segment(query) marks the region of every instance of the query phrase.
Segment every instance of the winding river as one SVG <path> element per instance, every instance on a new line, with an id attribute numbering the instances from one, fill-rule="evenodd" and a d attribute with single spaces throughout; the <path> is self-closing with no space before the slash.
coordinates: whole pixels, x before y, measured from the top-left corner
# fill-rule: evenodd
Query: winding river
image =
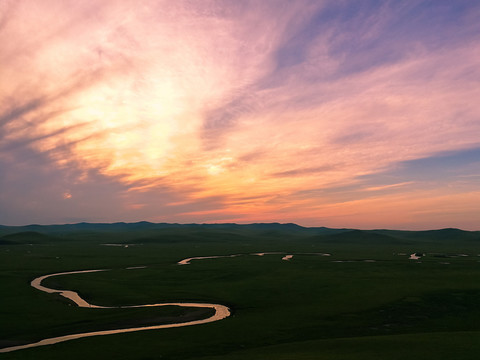
<path id="1" fill-rule="evenodd" d="M 50 277 L 57 276 L 62 276 L 74 274 L 108 271 L 108 269 L 98 269 L 94 270 L 88 270 L 64 272 L 45 275 L 36 278 L 31 282 L 31 286 L 39 290 L 47 293 L 58 294 L 74 302 L 78 307 L 103 309 L 112 308 L 133 308 L 148 307 L 171 306 L 206 308 L 214 309 L 215 313 L 211 317 L 204 319 L 185 322 L 148 326 L 110 330 L 95 331 L 61 336 L 46 339 L 33 343 L 23 345 L 8 347 L 0 349 L 0 353 L 4 353 L 23 349 L 55 344 L 66 341 L 88 337 L 151 330 L 171 328 L 203 324 L 221 320 L 231 315 L 230 309 L 224 305 L 205 303 L 162 303 L 139 305 L 115 307 L 108 307 L 91 304 L 85 300 L 76 292 L 69 290 L 64 290 L 52 289 L 41 285 L 42 281 Z M 192 260 L 198 260 L 234 257 L 245 255 L 254 255 L 258 256 L 271 255 L 286 255 L 281 259 L 287 261 L 292 259 L 294 255 L 287 255 L 281 252 L 267 252 L 265 253 L 243 254 L 212 256 L 206 256 L 187 258 L 182 260 L 177 263 L 179 265 L 190 265 Z M 310 255 L 330 256 L 330 254 L 318 253 L 302 253 Z M 138 269 L 145 268 L 145 266 L 134 266 L 126 269 Z"/>
<path id="2" fill-rule="evenodd" d="M 133 332 L 148 330 L 164 329 L 203 324 L 221 320 L 231 315 L 229 308 L 223 305 L 206 303 L 162 303 L 116 307 L 107 307 L 90 304 L 75 292 L 70 290 L 60 290 L 48 288 L 41 285 L 42 281 L 47 278 L 55 276 L 60 276 L 74 274 L 107 271 L 106 269 L 99 269 L 97 270 L 89 270 L 65 272 L 46 275 L 36 278 L 31 282 L 31 286 L 41 291 L 58 294 L 74 302 L 78 307 L 95 308 L 131 308 L 148 307 L 171 306 L 206 308 L 211 308 L 216 311 L 211 317 L 204 319 L 185 322 L 140 327 L 111 330 L 96 331 L 67 335 L 44 339 L 34 343 L 23 345 L 8 347 L 0 349 L 0 353 L 4 353 L 29 348 L 55 344 L 61 342 L 88 337 Z"/>

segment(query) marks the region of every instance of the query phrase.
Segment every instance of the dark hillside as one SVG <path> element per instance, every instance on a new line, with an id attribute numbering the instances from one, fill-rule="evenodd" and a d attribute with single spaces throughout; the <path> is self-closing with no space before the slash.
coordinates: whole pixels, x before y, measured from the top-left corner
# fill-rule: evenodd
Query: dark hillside
<path id="1" fill-rule="evenodd" d="M 436 241 L 440 241 L 444 242 L 464 240 L 467 241 L 480 241 L 480 231 L 466 231 L 454 228 L 447 228 L 443 229 L 422 231 L 409 231 L 387 230 L 375 230 L 375 232 L 404 239 L 415 240 Z"/>
<path id="2" fill-rule="evenodd" d="M 363 243 L 376 244 L 393 244 L 395 243 L 400 244 L 404 244 L 405 240 L 400 239 L 396 237 L 379 233 L 373 231 L 361 230 L 351 230 L 343 232 L 326 236 L 324 238 L 324 242 L 342 243 L 346 243 L 359 244 Z"/>
<path id="3" fill-rule="evenodd" d="M 0 245 L 5 245 L 26 244 L 35 244 L 47 241 L 52 239 L 52 237 L 38 232 L 32 231 L 25 231 L 6 235 L 0 237 Z"/>

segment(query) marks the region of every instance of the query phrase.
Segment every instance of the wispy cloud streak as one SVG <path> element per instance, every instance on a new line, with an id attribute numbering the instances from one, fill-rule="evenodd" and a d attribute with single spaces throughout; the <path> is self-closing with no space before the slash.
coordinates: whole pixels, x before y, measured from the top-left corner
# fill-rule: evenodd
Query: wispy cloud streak
<path id="1" fill-rule="evenodd" d="M 6 175 L 1 183 L 0 223 L 61 222 L 66 211 L 71 219 L 193 221 L 295 221 L 308 225 L 347 226 L 399 227 L 476 226 L 479 190 L 474 162 L 465 162 L 479 147 L 480 105 L 472 100 L 480 97 L 478 60 L 480 56 L 478 16 L 480 5 L 471 1 L 361 1 L 152 1 L 22 1 L 0 1 L 0 163 Z M 59 200 L 44 213 L 29 207 L 21 189 L 30 188 L 29 199 L 39 202 L 58 191 Z M 446 207 L 443 216 L 426 211 L 433 204 L 445 204 L 449 198 L 458 207 Z M 115 204 L 116 211 L 88 213 L 101 200 Z M 417 223 L 409 217 L 413 204 L 423 211 Z M 40 178 L 31 175 L 42 166 Z M 95 196 L 97 184 L 103 195 Z"/>

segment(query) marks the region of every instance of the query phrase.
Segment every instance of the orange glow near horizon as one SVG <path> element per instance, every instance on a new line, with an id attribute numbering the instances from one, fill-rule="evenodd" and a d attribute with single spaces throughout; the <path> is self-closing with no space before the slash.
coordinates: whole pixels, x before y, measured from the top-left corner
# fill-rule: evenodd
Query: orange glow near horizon
<path id="1" fill-rule="evenodd" d="M 283 5 L 216 2 L 153 2 L 117 1 L 95 2 L 52 1 L 48 7 L 30 0 L 3 4 L 10 15 L 0 30 L 3 49 L 0 55 L 0 134 L 4 147 L 0 149 L 0 165 L 11 170 L 1 191 L 14 194 L 26 193 L 17 187 L 35 165 L 47 170 L 38 186 L 63 196 L 63 201 L 37 216 L 43 198 L 33 199 L 25 209 L 19 200 L 2 223 L 94 221 L 239 222 L 288 221 L 310 226 L 424 228 L 455 226 L 474 230 L 480 221 L 479 160 L 480 104 L 473 100 L 480 97 L 478 61 L 480 49 L 476 36 L 480 27 L 466 14 L 460 14 L 461 31 L 449 23 L 449 13 L 438 13 L 439 28 L 452 32 L 448 41 L 439 45 L 437 32 L 408 17 L 409 10 L 431 18 L 429 7 L 417 9 L 413 3 L 399 9 L 393 3 L 379 9 L 369 8 L 350 15 L 355 32 L 340 18 L 320 17 L 326 9 L 347 13 L 353 10 L 327 2 L 287 2 Z M 396 34 L 391 21 L 396 17 L 403 30 Z M 416 26 L 423 37 L 408 32 Z"/>

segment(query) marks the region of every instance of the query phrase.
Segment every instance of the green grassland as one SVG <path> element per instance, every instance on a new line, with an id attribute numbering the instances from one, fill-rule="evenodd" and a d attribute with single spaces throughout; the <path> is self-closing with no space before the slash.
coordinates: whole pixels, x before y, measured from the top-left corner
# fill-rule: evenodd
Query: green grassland
<path id="1" fill-rule="evenodd" d="M 233 316 L 217 322 L 196 326 L 93 337 L 1 354 L 2 359 L 192 359 L 403 359 L 408 356 L 417 359 L 477 359 L 480 353 L 480 233 L 449 229 L 420 232 L 382 230 L 370 231 L 299 227 L 292 224 L 212 225 L 120 224 L 82 224 L 59 226 L 0 227 L 0 348 L 67 334 L 199 319 L 212 315 L 210 310 L 174 307 L 121 309 L 95 309 L 79 308 L 58 295 L 44 293 L 31 287 L 29 282 L 38 276 L 59 272 L 94 269 L 110 269 L 109 271 L 53 277 L 44 280 L 43 285 L 53 288 L 74 290 L 91 303 L 104 306 L 139 305 L 166 302 L 209 302 L 228 305 Z M 235 257 L 191 261 L 190 265 L 177 266 L 178 260 L 196 256 L 226 255 L 243 254 Z M 411 253 L 426 254 L 418 260 L 408 260 Z M 250 255 L 259 252 L 279 252 L 262 256 Z M 295 255 L 288 261 L 281 260 L 285 254 Z"/>

